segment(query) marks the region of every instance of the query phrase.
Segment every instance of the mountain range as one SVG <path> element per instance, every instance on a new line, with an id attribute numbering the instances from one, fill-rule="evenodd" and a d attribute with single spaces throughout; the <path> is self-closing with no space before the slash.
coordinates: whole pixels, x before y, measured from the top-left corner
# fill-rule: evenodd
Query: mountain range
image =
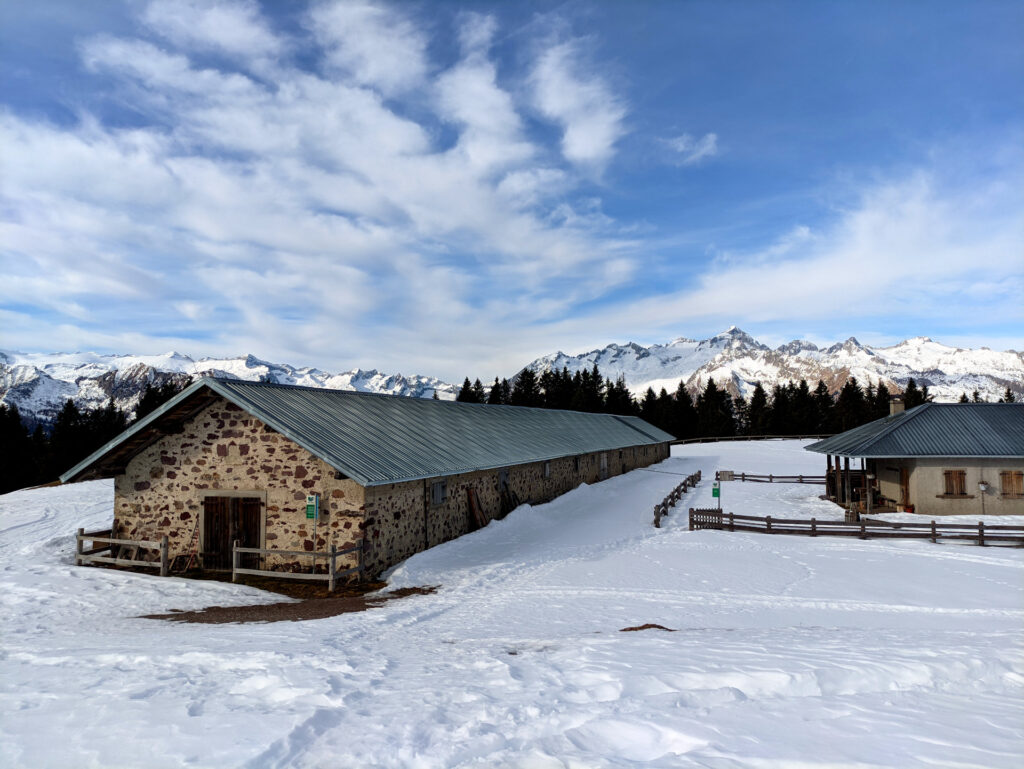
<path id="1" fill-rule="evenodd" d="M 820 378 L 835 392 L 853 375 L 862 384 L 883 382 L 892 391 L 901 391 L 912 376 L 920 386 L 926 385 L 937 401 L 956 401 L 962 393 L 978 392 L 985 400 L 997 400 L 1007 388 L 1024 400 L 1024 355 L 1020 352 L 954 348 L 920 336 L 889 347 L 866 347 L 853 338 L 824 348 L 799 339 L 771 349 L 734 326 L 722 333 L 705 340 L 678 338 L 663 345 L 615 344 L 576 355 L 556 351 L 524 366 L 538 372 L 566 367 L 571 373 L 597 365 L 603 376 L 614 379 L 622 376 L 631 390 L 641 398 L 646 388 L 675 390 L 682 379 L 691 391 L 701 390 L 710 377 L 735 394 L 749 396 L 758 381 L 769 391 L 775 384 L 804 379 L 813 387 Z M 71 397 L 81 409 L 104 406 L 112 396 L 117 407 L 132 412 L 147 383 L 158 384 L 204 375 L 417 397 L 454 399 L 459 387 L 431 376 L 392 374 L 360 369 L 337 373 L 264 361 L 251 355 L 235 358 L 194 358 L 175 352 L 158 355 L 106 355 L 87 353 L 26 354 L 0 350 L 0 403 L 15 404 L 26 421 L 50 422 Z"/>

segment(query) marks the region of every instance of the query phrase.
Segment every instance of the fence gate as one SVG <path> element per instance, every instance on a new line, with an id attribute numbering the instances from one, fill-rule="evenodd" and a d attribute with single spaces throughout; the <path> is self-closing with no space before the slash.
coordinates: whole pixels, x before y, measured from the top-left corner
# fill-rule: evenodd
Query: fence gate
<path id="1" fill-rule="evenodd" d="M 249 497 L 205 497 L 204 502 L 203 544 L 202 559 L 203 567 L 207 569 L 230 569 L 232 565 L 232 543 L 237 539 L 243 547 L 260 548 L 261 499 Z M 247 568 L 259 568 L 259 554 L 243 554 L 241 565 Z"/>
<path id="2" fill-rule="evenodd" d="M 722 529 L 723 514 L 721 510 L 715 509 L 695 509 L 691 508 L 689 512 L 689 530 L 708 529 Z"/>

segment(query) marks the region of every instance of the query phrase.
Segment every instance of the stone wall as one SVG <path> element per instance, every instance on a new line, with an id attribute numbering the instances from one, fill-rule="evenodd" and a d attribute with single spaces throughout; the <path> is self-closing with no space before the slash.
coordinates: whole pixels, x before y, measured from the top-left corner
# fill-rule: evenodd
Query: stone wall
<path id="1" fill-rule="evenodd" d="M 951 458 L 905 460 L 909 468 L 910 501 L 915 507 L 915 512 L 930 515 L 968 514 L 973 515 L 1000 515 L 1024 515 L 1024 499 L 1002 496 L 1000 486 L 1000 471 L 1007 470 L 1024 471 L 1024 460 L 1001 459 Z M 945 496 L 945 470 L 965 470 L 967 496 Z M 981 480 L 988 482 L 988 489 L 983 495 L 978 486 Z"/>
<path id="2" fill-rule="evenodd" d="M 351 479 L 337 480 L 331 467 L 226 400 L 219 399 L 183 425 L 182 433 L 165 436 L 135 456 L 115 479 L 114 525 L 119 537 L 134 539 L 157 539 L 167 533 L 171 556 L 188 553 L 194 537 L 202 538 L 203 499 L 207 496 L 249 496 L 261 499 L 263 548 L 287 550 L 326 551 L 333 543 L 340 549 L 353 545 L 361 536 L 365 490 Z M 321 516 L 314 539 L 313 521 L 305 518 L 305 494 L 321 494 Z M 339 569 L 355 566 L 355 554 L 338 559 Z M 269 566 L 297 560 L 297 558 L 268 559 Z"/>
<path id="3" fill-rule="evenodd" d="M 368 573 L 377 573 L 416 553 L 455 538 L 472 530 L 467 490 L 475 489 L 482 513 L 489 520 L 497 517 L 501 508 L 499 484 L 501 468 L 449 476 L 371 487 L 366 490 L 366 559 Z M 607 454 L 607 478 L 661 461 L 670 455 L 668 443 L 580 455 L 550 460 L 507 467 L 509 488 L 521 502 L 535 504 L 548 501 L 584 483 L 594 483 L 600 480 L 601 453 Z M 432 483 L 444 480 L 447 498 L 439 505 L 430 504 Z"/>

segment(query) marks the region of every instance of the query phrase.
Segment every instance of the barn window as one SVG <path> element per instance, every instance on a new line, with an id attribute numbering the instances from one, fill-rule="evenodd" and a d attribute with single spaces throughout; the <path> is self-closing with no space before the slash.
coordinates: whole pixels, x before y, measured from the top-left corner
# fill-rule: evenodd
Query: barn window
<path id="1" fill-rule="evenodd" d="M 944 480 L 944 496 L 967 496 L 966 483 L 966 470 L 947 470 L 943 472 Z"/>
<path id="2" fill-rule="evenodd" d="M 550 461 L 545 461 L 543 467 L 543 478 L 550 478 L 551 472 L 551 465 Z"/>
<path id="3" fill-rule="evenodd" d="M 447 493 L 445 479 L 431 483 L 431 505 L 441 505 L 446 501 Z"/>
<path id="4" fill-rule="evenodd" d="M 1001 471 L 1000 474 L 1002 496 L 1014 498 L 1024 497 L 1024 471 Z"/>

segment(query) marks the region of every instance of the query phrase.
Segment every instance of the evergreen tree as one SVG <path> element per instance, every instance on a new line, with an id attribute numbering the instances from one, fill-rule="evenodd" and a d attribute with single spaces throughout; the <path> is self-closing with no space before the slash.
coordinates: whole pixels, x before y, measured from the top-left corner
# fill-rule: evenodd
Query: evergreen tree
<path id="1" fill-rule="evenodd" d="M 493 405 L 498 405 L 502 404 L 502 389 L 498 377 L 496 377 L 487 398 L 487 403 Z"/>
<path id="2" fill-rule="evenodd" d="M 874 420 L 888 416 L 890 412 L 891 395 L 886 385 L 880 380 L 877 388 L 875 392 L 875 400 L 873 410 L 873 414 Z"/>
<path id="3" fill-rule="evenodd" d="M 697 412 L 690 394 L 683 380 L 680 380 L 677 390 L 673 398 L 673 410 L 670 429 L 667 431 L 679 439 L 689 439 L 697 436 Z"/>
<path id="4" fill-rule="evenodd" d="M 838 431 L 842 432 L 867 422 L 868 410 L 864 394 L 855 377 L 851 376 L 843 386 L 836 401 L 836 415 Z"/>
<path id="5" fill-rule="evenodd" d="M 456 401 L 461 402 L 475 402 L 474 398 L 475 396 L 470 381 L 467 376 L 456 398 Z"/>
<path id="6" fill-rule="evenodd" d="M 640 404 L 640 416 L 644 421 L 657 426 L 657 397 L 653 389 L 649 387 L 646 391 L 643 399 Z"/>
<path id="7" fill-rule="evenodd" d="M 638 414 L 638 408 L 631 393 L 626 385 L 624 376 L 620 375 L 614 383 L 606 379 L 605 390 L 605 397 L 604 412 L 626 416 Z"/>
<path id="8" fill-rule="evenodd" d="M 836 433 L 835 401 L 824 382 L 820 379 L 813 394 L 817 421 L 816 430 L 820 433 Z"/>
<path id="9" fill-rule="evenodd" d="M 746 428 L 745 435 L 767 435 L 771 419 L 771 410 L 766 392 L 760 382 L 756 382 L 747 410 Z"/>
<path id="10" fill-rule="evenodd" d="M 485 389 L 478 377 L 474 381 L 472 388 L 474 398 L 473 402 L 482 404 L 485 403 L 486 397 Z"/>
<path id="11" fill-rule="evenodd" d="M 37 470 L 33 442 L 16 406 L 12 405 L 0 404 L 0 447 L 2 454 L 0 461 L 0 494 L 33 485 L 37 479 Z"/>
<path id="12" fill-rule="evenodd" d="M 958 403 L 970 403 L 970 399 L 968 397 L 966 392 L 963 392 L 959 399 Z"/>
<path id="13" fill-rule="evenodd" d="M 713 379 L 709 378 L 708 382 L 703 392 L 698 396 L 696 407 L 698 420 L 697 425 L 697 432 L 700 437 L 727 437 L 735 434 L 735 426 L 732 411 L 731 399 L 725 390 L 719 390 Z"/>
<path id="14" fill-rule="evenodd" d="M 528 368 L 521 371 L 511 392 L 510 401 L 511 405 L 537 407 L 542 405 L 542 398 L 536 373 Z"/>
<path id="15" fill-rule="evenodd" d="M 749 435 L 749 405 L 741 393 L 732 398 L 732 409 L 734 417 L 735 427 L 735 431 L 737 435 Z"/>
<path id="16" fill-rule="evenodd" d="M 808 434 L 817 432 L 817 424 L 816 409 L 813 396 L 805 379 L 801 379 L 798 385 L 791 390 L 791 407 L 793 415 L 792 434 Z"/>
<path id="17" fill-rule="evenodd" d="M 972 392 L 971 398 L 973 403 L 977 403 L 984 402 L 984 399 L 982 399 L 978 390 L 977 389 Z"/>
<path id="18" fill-rule="evenodd" d="M 926 393 L 918 389 L 915 379 L 912 377 L 908 379 L 906 388 L 904 392 L 904 405 L 906 410 L 919 406 L 926 402 Z"/>
<path id="19" fill-rule="evenodd" d="M 511 387 L 509 381 L 503 378 L 500 385 L 500 403 L 508 406 L 511 402 Z"/>
<path id="20" fill-rule="evenodd" d="M 192 382 L 191 377 L 180 381 L 169 379 L 158 385 L 147 382 L 139 401 L 135 409 L 135 422 L 151 413 L 188 387 Z"/>
<path id="21" fill-rule="evenodd" d="M 786 435 L 791 433 L 793 417 L 791 407 L 790 391 L 787 387 L 777 384 L 773 389 L 768 433 L 774 435 Z"/>
<path id="22" fill-rule="evenodd" d="M 1008 386 L 1007 386 L 1003 395 L 999 402 L 1004 403 L 1014 403 L 1016 398 Z"/>

